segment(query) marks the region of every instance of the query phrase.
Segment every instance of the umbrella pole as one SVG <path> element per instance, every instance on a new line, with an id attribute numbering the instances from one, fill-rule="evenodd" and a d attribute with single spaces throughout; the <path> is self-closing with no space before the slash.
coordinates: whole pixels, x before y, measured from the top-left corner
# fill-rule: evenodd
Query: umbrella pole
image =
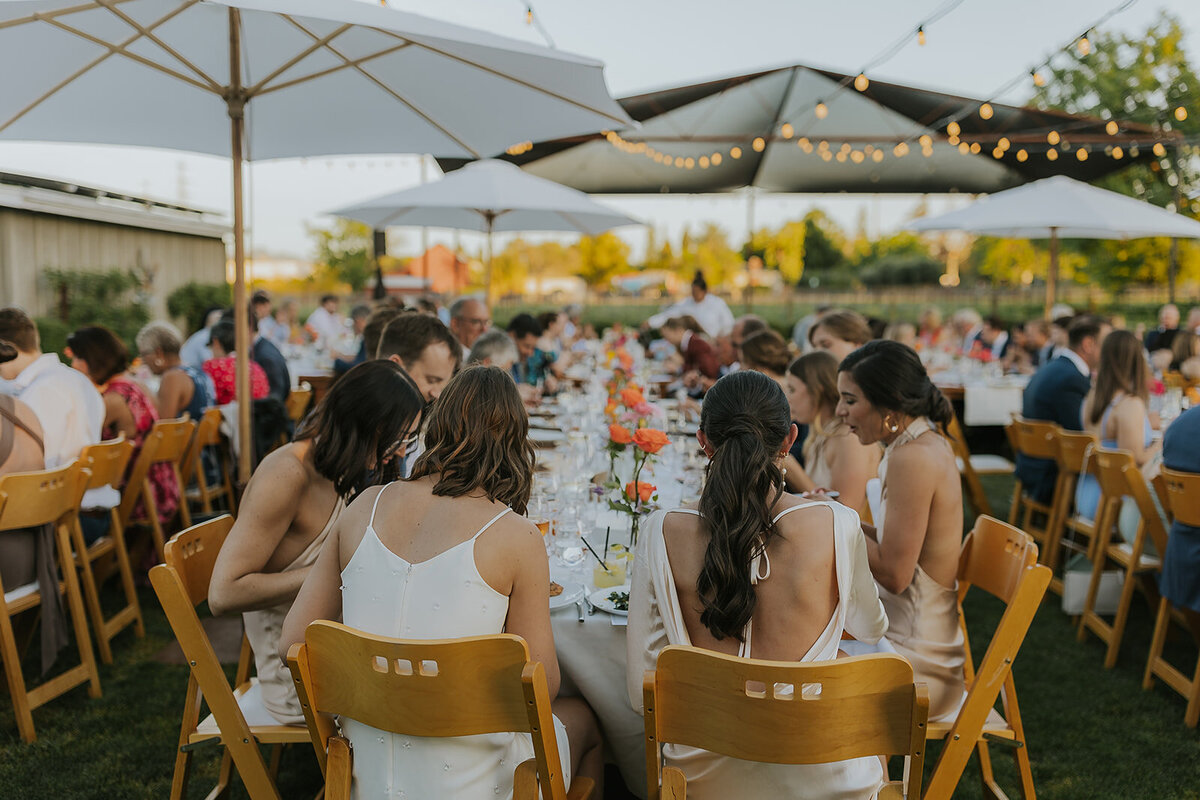
<path id="1" fill-rule="evenodd" d="M 1044 315 L 1047 320 L 1051 318 L 1051 310 L 1056 301 L 1056 291 L 1059 248 L 1058 231 L 1057 227 L 1050 227 L 1049 264 L 1046 285 L 1046 293 Z"/>
<path id="2" fill-rule="evenodd" d="M 238 10 L 230 8 L 229 12 L 230 34 L 230 92 L 227 98 L 227 108 L 231 123 L 234 258 L 234 309 L 236 368 L 236 398 L 238 402 L 238 478 L 243 485 L 249 480 L 252 462 L 250 373 L 249 368 L 249 355 L 251 346 L 245 280 L 243 193 L 242 169 L 243 165 L 244 99 L 241 94 L 240 75 L 240 20 Z"/>
<path id="3" fill-rule="evenodd" d="M 489 212 L 485 214 L 487 226 L 486 231 L 486 249 L 485 276 L 485 303 L 490 310 L 492 306 L 493 255 L 493 247 L 492 238 L 494 219 L 494 214 Z"/>

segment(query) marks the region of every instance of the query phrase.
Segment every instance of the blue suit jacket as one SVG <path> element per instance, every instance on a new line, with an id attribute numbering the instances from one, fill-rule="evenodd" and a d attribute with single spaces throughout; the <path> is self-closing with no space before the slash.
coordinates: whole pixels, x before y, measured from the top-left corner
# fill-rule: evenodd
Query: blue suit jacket
<path id="1" fill-rule="evenodd" d="M 1025 419 L 1054 422 L 1066 430 L 1082 431 L 1081 409 L 1084 399 L 1090 389 L 1090 379 L 1083 376 L 1072 361 L 1063 355 L 1053 359 L 1036 373 L 1024 392 L 1022 414 Z M 1040 502 L 1049 502 L 1052 495 L 1057 471 L 1054 461 L 1024 457 L 1018 454 L 1016 462 L 1016 475 L 1027 493 Z"/>

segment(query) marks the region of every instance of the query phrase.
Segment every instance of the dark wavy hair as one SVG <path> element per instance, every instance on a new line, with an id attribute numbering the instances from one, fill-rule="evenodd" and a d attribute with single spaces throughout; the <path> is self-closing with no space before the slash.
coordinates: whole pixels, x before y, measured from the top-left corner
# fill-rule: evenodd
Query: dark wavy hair
<path id="1" fill-rule="evenodd" d="M 78 329 L 69 335 L 66 343 L 72 354 L 87 363 L 89 376 L 96 385 L 101 385 L 127 370 L 130 361 L 128 347 L 110 330 L 102 326 L 86 326 Z"/>
<path id="2" fill-rule="evenodd" d="M 838 363 L 834 356 L 825 351 L 816 350 L 799 357 L 792 361 L 788 368 L 788 372 L 803 384 L 819 410 L 823 408 L 831 411 L 836 408 L 840 397 L 837 387 L 836 378 L 838 370 Z M 821 420 L 822 423 L 829 420 Z"/>
<path id="3" fill-rule="evenodd" d="M 482 490 L 489 500 L 506 504 L 519 514 L 525 513 L 530 494 L 535 460 L 534 451 L 528 439 L 528 417 L 514 381 L 504 370 L 493 366 L 471 365 L 449 381 L 429 414 L 425 432 L 425 450 L 414 466 L 409 479 L 436 476 L 433 494 L 441 496 L 458 497 Z"/>
<path id="4" fill-rule="evenodd" d="M 943 427 L 954 418 L 952 407 L 941 391 L 931 382 L 915 350 L 906 345 L 890 340 L 873 340 L 863 345 L 848 355 L 839 366 L 838 372 L 847 372 L 862 391 L 865 398 L 876 410 L 897 412 L 912 417 L 928 417 Z"/>
<path id="5" fill-rule="evenodd" d="M 401 459 L 395 458 L 389 463 L 384 463 L 385 458 L 413 427 L 425 405 L 424 399 L 413 381 L 400 366 L 389 360 L 375 360 L 356 365 L 335 382 L 296 434 L 296 441 L 313 440 L 312 450 L 314 467 L 319 474 L 332 482 L 339 496 L 348 500 L 368 487 L 396 480 L 400 477 Z"/>
<path id="6" fill-rule="evenodd" d="M 756 596 L 751 581 L 750 562 L 777 533 L 770 512 L 784 491 L 783 477 L 775 461 L 792 425 L 788 403 L 779 383 L 762 373 L 741 370 L 719 379 L 705 395 L 700 426 L 713 448 L 698 508 L 710 533 L 696 588 L 703 604 L 701 622 L 718 640 L 730 636 L 740 639 L 756 605 Z"/>

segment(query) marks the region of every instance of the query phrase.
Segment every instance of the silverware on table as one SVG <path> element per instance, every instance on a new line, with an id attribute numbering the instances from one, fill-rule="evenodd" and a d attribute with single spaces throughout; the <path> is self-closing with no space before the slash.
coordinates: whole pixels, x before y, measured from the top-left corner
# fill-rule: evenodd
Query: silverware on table
<path id="1" fill-rule="evenodd" d="M 578 622 L 582 623 L 585 621 L 584 616 L 584 605 L 582 600 L 578 600 L 575 604 L 577 610 Z"/>

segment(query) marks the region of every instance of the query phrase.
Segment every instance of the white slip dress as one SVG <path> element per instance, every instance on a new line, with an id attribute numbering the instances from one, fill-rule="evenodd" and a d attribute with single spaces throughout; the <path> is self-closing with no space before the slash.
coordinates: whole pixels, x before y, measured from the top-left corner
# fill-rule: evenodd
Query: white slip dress
<path id="1" fill-rule="evenodd" d="M 344 624 L 375 635 L 416 640 L 460 638 L 504 632 L 509 600 L 486 583 L 475 566 L 474 543 L 510 509 L 498 513 L 471 538 L 423 562 L 411 563 L 385 547 L 373 528 L 376 508 L 385 488 L 377 495 L 363 539 L 341 575 Z M 353 749 L 353 799 L 364 800 L 379 798 L 494 800 L 513 797 L 513 773 L 518 764 L 534 756 L 529 734 L 505 733 L 463 737 L 435 738 L 395 735 L 346 718 L 340 724 Z M 565 783 L 570 784 L 570 762 L 567 735 L 561 723 L 555 718 L 555 730 Z"/>

